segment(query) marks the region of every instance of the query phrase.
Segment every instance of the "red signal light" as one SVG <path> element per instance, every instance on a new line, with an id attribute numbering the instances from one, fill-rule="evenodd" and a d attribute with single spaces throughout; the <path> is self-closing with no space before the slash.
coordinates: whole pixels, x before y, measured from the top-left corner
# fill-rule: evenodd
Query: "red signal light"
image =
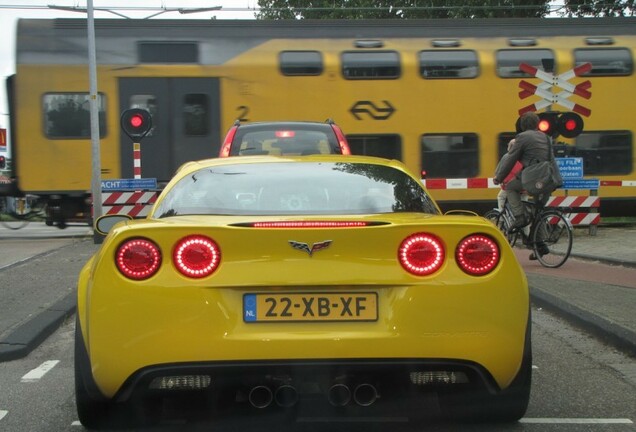
<path id="1" fill-rule="evenodd" d="M 551 125 L 549 121 L 547 120 L 541 120 L 538 126 L 539 130 L 545 133 L 548 133 L 550 130 Z"/>
<path id="2" fill-rule="evenodd" d="M 568 138 L 573 138 L 579 135 L 583 131 L 584 127 L 584 122 L 582 118 L 578 114 L 571 112 L 567 112 L 560 115 L 558 124 L 558 128 L 559 132 L 563 137 Z"/>
<path id="3" fill-rule="evenodd" d="M 130 117 L 130 125 L 135 128 L 138 128 L 142 126 L 143 124 L 143 118 L 141 115 L 137 114 L 134 115 Z"/>
<path id="4" fill-rule="evenodd" d="M 135 108 L 126 110 L 122 113 L 121 120 L 121 126 L 124 132 L 127 135 L 136 142 L 138 142 L 149 133 L 152 127 L 152 118 L 149 112 L 142 109 Z"/>

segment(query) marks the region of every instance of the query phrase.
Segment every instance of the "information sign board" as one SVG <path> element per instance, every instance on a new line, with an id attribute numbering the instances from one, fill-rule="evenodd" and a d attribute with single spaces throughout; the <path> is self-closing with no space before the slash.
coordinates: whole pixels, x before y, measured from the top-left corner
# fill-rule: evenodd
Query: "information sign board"
<path id="1" fill-rule="evenodd" d="M 101 187 L 103 191 L 111 191 L 142 190 L 157 189 L 157 178 L 142 178 L 140 179 L 117 179 L 101 180 Z"/>
<path id="2" fill-rule="evenodd" d="M 583 178 L 583 159 L 579 157 L 569 157 L 565 158 L 555 158 L 561 175 L 563 179 L 579 179 Z"/>
<path id="3" fill-rule="evenodd" d="M 600 179 L 564 179 L 564 183 L 561 189 L 583 189 L 594 190 L 599 189 L 600 185 Z"/>

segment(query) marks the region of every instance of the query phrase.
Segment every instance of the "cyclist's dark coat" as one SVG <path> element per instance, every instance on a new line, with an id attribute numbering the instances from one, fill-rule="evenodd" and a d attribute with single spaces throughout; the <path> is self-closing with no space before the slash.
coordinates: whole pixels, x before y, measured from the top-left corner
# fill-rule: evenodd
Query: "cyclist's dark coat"
<path id="1" fill-rule="evenodd" d="M 518 134 L 512 147 L 508 153 L 509 156 L 502 160 L 495 175 L 495 180 L 500 183 L 505 179 L 517 161 L 520 161 L 524 168 L 534 163 L 549 160 L 549 139 L 546 134 L 537 130 L 528 130 Z M 516 176 L 520 178 L 520 173 Z"/>

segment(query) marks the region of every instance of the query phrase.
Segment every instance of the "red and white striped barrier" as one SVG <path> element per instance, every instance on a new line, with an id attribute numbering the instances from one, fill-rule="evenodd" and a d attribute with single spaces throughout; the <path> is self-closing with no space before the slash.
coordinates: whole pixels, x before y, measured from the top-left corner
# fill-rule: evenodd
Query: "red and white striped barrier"
<path id="1" fill-rule="evenodd" d="M 600 214 L 598 210 L 600 206 L 600 197 L 596 196 L 565 196 L 561 197 L 551 197 L 546 205 L 553 207 L 568 208 L 574 210 L 565 216 L 576 226 L 587 226 L 598 225 L 600 222 Z M 422 181 L 427 189 L 446 190 L 499 188 L 501 186 L 494 184 L 493 178 L 457 178 L 455 179 L 423 179 Z M 601 186 L 636 186 L 636 181 L 601 181 Z M 585 211 L 576 211 L 580 209 L 585 209 Z"/>
<path id="2" fill-rule="evenodd" d="M 600 222 L 600 215 L 597 210 L 600 206 L 600 197 L 596 196 L 565 196 L 563 197 L 550 197 L 546 205 L 546 206 L 553 207 L 576 209 L 580 209 L 582 208 L 589 209 L 588 212 L 576 212 L 566 213 L 566 216 L 574 226 L 580 226 L 598 225 Z M 592 213 L 591 209 L 596 209 L 596 211 Z"/>
<path id="3" fill-rule="evenodd" d="M 103 214 L 126 214 L 136 218 L 146 217 L 157 198 L 157 192 L 127 192 L 120 191 L 116 192 L 102 192 L 102 199 Z"/>

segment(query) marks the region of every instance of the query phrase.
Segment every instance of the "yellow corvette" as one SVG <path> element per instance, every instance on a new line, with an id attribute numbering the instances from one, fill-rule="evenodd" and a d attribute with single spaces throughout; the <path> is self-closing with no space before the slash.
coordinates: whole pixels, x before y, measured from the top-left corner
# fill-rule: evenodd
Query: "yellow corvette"
<path id="1" fill-rule="evenodd" d="M 470 214 L 443 215 L 420 181 L 399 162 L 369 157 L 320 155 L 279 158 L 274 156 L 234 157 L 193 162 L 183 165 L 164 190 L 146 219 L 129 220 L 122 216 L 104 217 L 97 222 L 98 230 L 109 231 L 99 251 L 80 272 L 78 287 L 76 342 L 76 400 L 80 420 L 87 428 L 104 426 L 121 407 L 143 407 L 148 413 L 168 399 L 198 400 L 206 412 L 284 413 L 294 419 L 324 417 L 378 418 L 383 409 L 400 418 L 417 417 L 432 397 L 441 413 L 454 418 L 515 421 L 524 415 L 529 399 L 531 374 L 530 313 L 527 279 L 507 242 L 491 222 Z"/>

